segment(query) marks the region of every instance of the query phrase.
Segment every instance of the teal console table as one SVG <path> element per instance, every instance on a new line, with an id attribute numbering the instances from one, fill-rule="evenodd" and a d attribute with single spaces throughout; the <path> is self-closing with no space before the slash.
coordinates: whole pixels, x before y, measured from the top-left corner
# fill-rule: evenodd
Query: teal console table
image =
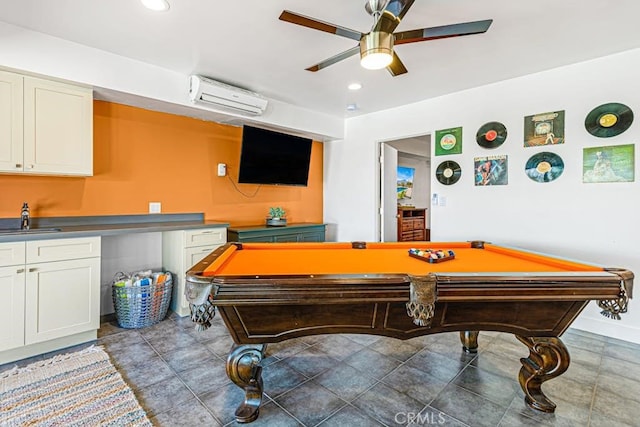
<path id="1" fill-rule="evenodd" d="M 262 225 L 230 227 L 227 230 L 227 241 L 232 242 L 324 242 L 325 238 L 326 224 L 308 223 L 292 223 L 282 227 L 269 227 Z"/>

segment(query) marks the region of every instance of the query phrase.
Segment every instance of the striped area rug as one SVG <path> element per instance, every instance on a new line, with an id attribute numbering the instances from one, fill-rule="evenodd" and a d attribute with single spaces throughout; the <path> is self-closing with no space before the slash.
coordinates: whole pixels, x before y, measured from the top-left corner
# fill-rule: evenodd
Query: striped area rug
<path id="1" fill-rule="evenodd" d="M 77 352 L 56 356 L 50 359 L 34 363 L 24 368 L 17 368 L 0 374 L 0 426 L 148 426 L 152 425 L 131 390 L 111 363 L 107 354 L 102 348 L 93 346 Z"/>

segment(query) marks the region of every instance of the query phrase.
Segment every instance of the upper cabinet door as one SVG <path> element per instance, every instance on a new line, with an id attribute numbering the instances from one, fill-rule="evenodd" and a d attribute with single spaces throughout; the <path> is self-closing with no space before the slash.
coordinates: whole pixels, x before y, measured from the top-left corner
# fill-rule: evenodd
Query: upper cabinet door
<path id="1" fill-rule="evenodd" d="M 23 77 L 17 74 L 8 72 L 0 71 L 0 171 L 5 172 L 9 172 L 22 171 L 23 167 Z"/>
<path id="2" fill-rule="evenodd" d="M 93 98 L 91 89 L 25 76 L 24 81 L 24 173 L 87 176 L 93 175 Z"/>

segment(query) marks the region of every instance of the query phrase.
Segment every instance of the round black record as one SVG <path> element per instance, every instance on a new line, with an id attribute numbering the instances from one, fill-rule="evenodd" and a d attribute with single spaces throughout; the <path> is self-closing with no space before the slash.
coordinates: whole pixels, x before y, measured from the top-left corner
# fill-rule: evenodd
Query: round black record
<path id="1" fill-rule="evenodd" d="M 588 132 L 595 136 L 605 138 L 615 136 L 621 134 L 629 128 L 633 121 L 634 116 L 632 110 L 626 105 L 619 103 L 606 103 L 595 108 L 586 116 L 585 123 L 585 127 Z"/>
<path id="2" fill-rule="evenodd" d="M 485 148 L 496 148 L 503 144 L 507 137 L 507 129 L 501 122 L 488 122 L 479 128 L 476 135 L 476 140 L 479 145 Z"/>
<path id="3" fill-rule="evenodd" d="M 540 152 L 530 157 L 527 161 L 525 167 L 525 172 L 529 178 L 534 181 L 542 183 L 554 181 L 556 179 L 564 172 L 564 163 L 561 157 L 555 153 L 547 152 Z"/>
<path id="4" fill-rule="evenodd" d="M 458 163 L 454 161 L 444 161 L 437 167 L 436 172 L 436 177 L 439 182 L 445 185 L 451 185 L 456 183 L 459 179 L 461 175 L 461 169 Z"/>

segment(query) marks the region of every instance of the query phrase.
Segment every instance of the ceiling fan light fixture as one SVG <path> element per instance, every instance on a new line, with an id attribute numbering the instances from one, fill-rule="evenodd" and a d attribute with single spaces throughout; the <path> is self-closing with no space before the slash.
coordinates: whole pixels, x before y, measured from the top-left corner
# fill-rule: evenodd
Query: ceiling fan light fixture
<path id="1" fill-rule="evenodd" d="M 393 43 L 394 39 L 393 34 L 382 32 L 370 32 L 361 38 L 360 43 L 361 65 L 363 68 L 371 70 L 376 70 L 384 68 L 390 65 L 393 60 Z"/>

